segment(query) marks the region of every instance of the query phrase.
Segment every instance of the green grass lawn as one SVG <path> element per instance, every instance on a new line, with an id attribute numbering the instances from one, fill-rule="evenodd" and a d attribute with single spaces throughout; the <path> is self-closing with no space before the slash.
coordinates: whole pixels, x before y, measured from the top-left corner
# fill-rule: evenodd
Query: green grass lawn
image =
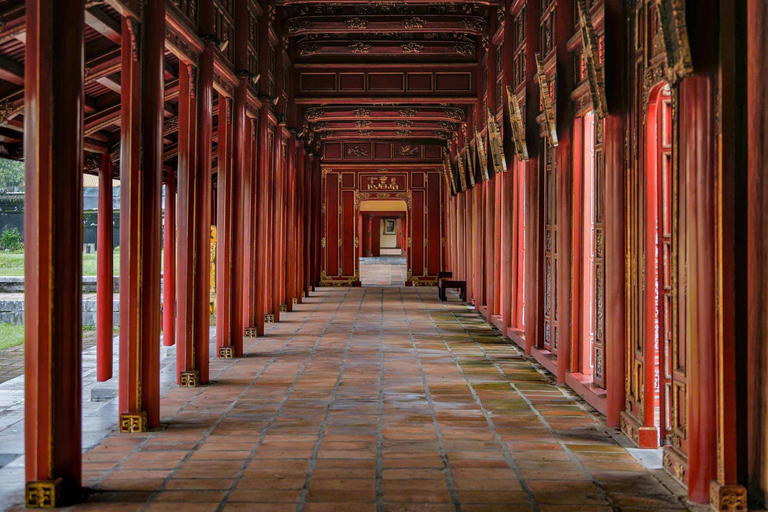
<path id="1" fill-rule="evenodd" d="M 13 347 L 20 345 L 24 342 L 24 325 L 17 325 L 0 323 L 0 350 Z"/>
<path id="2" fill-rule="evenodd" d="M 12 253 L 0 252 L 0 276 L 24 276 L 24 253 Z M 93 254 L 83 254 L 83 275 L 88 276 L 95 276 L 97 272 L 97 256 L 94 252 Z M 114 275 L 119 275 L 119 264 L 120 254 L 119 249 L 114 251 L 113 261 L 114 259 Z"/>

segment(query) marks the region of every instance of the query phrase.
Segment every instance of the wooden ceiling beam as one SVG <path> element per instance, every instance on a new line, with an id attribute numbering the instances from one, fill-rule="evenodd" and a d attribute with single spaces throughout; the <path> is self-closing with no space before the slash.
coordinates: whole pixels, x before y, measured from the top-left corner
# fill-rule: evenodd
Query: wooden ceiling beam
<path id="1" fill-rule="evenodd" d="M 0 79 L 20 86 L 24 86 L 24 66 L 4 56 L 0 55 Z"/>
<path id="2" fill-rule="evenodd" d="M 303 117 L 307 122 L 314 123 L 320 121 L 367 120 L 404 120 L 441 121 L 460 122 L 466 120 L 466 111 L 462 108 L 451 106 L 414 106 L 405 105 L 401 106 L 331 106 L 313 107 L 306 109 L 303 113 Z"/>
<path id="3" fill-rule="evenodd" d="M 416 130 L 420 129 L 450 131 L 455 131 L 459 126 L 456 121 L 449 121 L 434 119 L 358 119 L 356 120 L 332 121 L 322 121 L 309 124 L 313 132 L 319 132 L 341 130 L 371 130 L 375 131 L 386 130 L 409 129 Z"/>
<path id="4" fill-rule="evenodd" d="M 351 58 L 388 57 L 398 56 L 403 57 L 422 58 L 426 56 L 434 56 L 475 59 L 477 55 L 477 48 L 474 42 L 461 40 L 420 40 L 416 41 L 400 40 L 324 40 L 301 41 L 297 46 L 297 53 L 300 58 L 327 56 L 343 56 Z"/>
<path id="5" fill-rule="evenodd" d="M 432 138 L 446 140 L 451 138 L 451 133 L 446 131 L 434 130 L 412 130 L 408 129 L 396 130 L 385 130 L 377 131 L 362 129 L 364 130 L 341 130 L 322 132 L 321 136 L 321 140 L 336 139 L 346 139 L 354 137 L 368 137 L 377 140 L 381 138 L 396 139 L 414 139 L 412 138 L 427 139 Z"/>
<path id="6" fill-rule="evenodd" d="M 484 35 L 487 31 L 487 22 L 483 17 L 470 15 L 348 15 L 344 16 L 301 16 L 288 19 L 284 26 L 289 35 L 376 33 L 399 34 L 426 33 L 440 33 Z"/>
<path id="7" fill-rule="evenodd" d="M 98 6 L 87 8 L 85 14 L 85 23 L 97 32 L 114 43 L 121 44 L 121 27 L 119 23 L 109 16 Z"/>

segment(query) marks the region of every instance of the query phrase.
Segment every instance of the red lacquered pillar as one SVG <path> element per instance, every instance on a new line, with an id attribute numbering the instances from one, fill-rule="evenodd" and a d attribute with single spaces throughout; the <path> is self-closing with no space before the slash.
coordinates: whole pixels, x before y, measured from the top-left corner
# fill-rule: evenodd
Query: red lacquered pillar
<path id="1" fill-rule="evenodd" d="M 508 163 L 508 172 L 502 176 L 501 187 L 501 209 L 501 258 L 500 281 L 500 311 L 504 335 L 512 326 L 513 279 L 516 275 L 514 262 L 516 262 L 514 247 L 516 242 L 521 244 L 521 240 L 515 240 L 516 210 L 518 215 L 524 214 L 521 207 L 515 201 L 514 189 L 518 170 L 518 160 L 513 155 Z"/>
<path id="2" fill-rule="evenodd" d="M 141 38 L 137 46 L 131 34 L 132 26 L 127 18 L 123 19 L 122 117 L 121 167 L 126 171 L 121 177 L 122 207 L 121 236 L 121 276 L 120 399 L 120 431 L 125 432 L 140 432 L 160 425 L 159 373 L 161 238 L 162 207 L 161 203 L 163 148 L 165 3 L 149 3 L 143 12 Z M 138 66 L 133 57 L 138 53 Z"/>
<path id="3" fill-rule="evenodd" d="M 297 301 L 297 295 L 296 291 L 297 281 L 297 245 L 296 229 L 297 225 L 296 220 L 297 211 L 296 190 L 296 139 L 292 134 L 288 141 L 287 152 L 287 172 L 286 189 L 287 195 L 286 208 L 287 214 L 285 246 L 287 267 L 285 272 L 286 308 L 288 312 L 293 311 L 293 306 Z"/>
<path id="4" fill-rule="evenodd" d="M 315 278 L 313 284 L 313 288 L 320 286 L 321 271 L 322 267 L 321 260 L 321 240 L 322 236 L 320 220 L 321 216 L 322 193 L 321 178 L 321 155 L 316 155 L 313 166 L 313 207 L 314 211 L 313 220 L 313 233 L 314 255 L 313 267 L 315 274 Z"/>
<path id="5" fill-rule="evenodd" d="M 243 353 L 243 297 L 245 277 L 245 254 L 250 252 L 245 249 L 250 242 L 246 227 L 250 224 L 250 198 L 249 190 L 251 181 L 248 175 L 250 168 L 249 148 L 250 138 L 250 121 L 246 116 L 247 93 L 247 78 L 242 76 L 235 94 L 233 123 L 233 151 L 234 159 L 232 177 L 232 193 L 231 257 L 232 265 L 231 269 L 230 300 L 230 341 L 235 357 L 241 357 Z"/>
<path id="6" fill-rule="evenodd" d="M 620 414 L 624 410 L 626 397 L 625 388 L 626 356 L 626 268 L 625 241 L 626 237 L 624 127 L 624 94 L 616 94 L 616 101 L 610 103 L 612 111 L 603 121 L 604 133 L 604 237 L 606 241 L 604 245 L 605 285 L 604 299 L 605 347 L 605 380 L 607 408 L 606 414 L 607 425 L 612 428 L 620 427 Z M 620 0 L 606 0 L 605 5 L 606 26 L 613 28 L 606 31 L 605 79 L 607 89 L 621 91 L 625 78 L 625 38 L 626 16 L 624 2 Z"/>
<path id="7" fill-rule="evenodd" d="M 163 283 L 163 345 L 168 346 L 175 345 L 175 312 L 176 288 L 176 177 L 173 173 L 168 172 L 166 182 L 164 230 L 164 260 Z"/>
<path id="8" fill-rule="evenodd" d="M 313 181 L 312 179 L 314 158 L 310 150 L 307 152 L 305 162 L 305 181 L 304 194 L 305 198 L 304 227 L 304 232 L 305 250 L 304 255 L 305 291 L 307 295 L 314 290 L 314 272 L 312 268 L 313 241 L 314 239 L 312 231 L 312 218 L 314 214 L 313 205 L 313 195 L 312 191 Z"/>
<path id="9" fill-rule="evenodd" d="M 179 96 L 178 117 L 179 121 L 178 142 L 178 210 L 177 273 L 176 364 L 177 382 L 181 383 L 183 374 L 185 386 L 195 385 L 198 381 L 194 358 L 194 341 L 195 257 L 195 234 L 194 230 L 197 201 L 196 165 L 194 157 L 195 123 L 195 107 L 194 88 L 192 82 L 192 69 L 187 63 L 179 62 Z"/>
<path id="10" fill-rule="evenodd" d="M 113 205 L 112 190 L 113 168 L 110 154 L 102 154 L 99 175 L 99 185 L 97 239 L 97 321 L 96 325 L 97 349 L 97 382 L 103 382 L 112 378 L 113 372 L 113 246 Z"/>
<path id="11" fill-rule="evenodd" d="M 714 94 L 713 77 L 708 74 L 698 74 L 684 80 L 680 85 L 680 103 L 683 107 L 680 121 L 681 133 L 681 157 L 685 180 L 687 203 L 688 268 L 690 273 L 688 295 L 690 307 L 687 320 L 692 342 L 690 348 L 688 419 L 689 449 L 688 495 L 690 500 L 697 503 L 710 503 L 710 483 L 717 478 L 717 412 L 716 403 L 717 391 L 716 363 L 717 357 L 715 318 L 716 297 L 715 288 L 715 203 L 714 199 L 715 161 L 714 115 L 712 105 Z"/>
<path id="12" fill-rule="evenodd" d="M 210 299 L 210 270 L 211 264 L 209 255 L 211 231 L 212 193 L 212 121 L 213 99 L 214 51 L 213 43 L 208 41 L 201 58 L 197 108 L 197 183 L 198 193 L 196 209 L 195 236 L 198 256 L 195 261 L 194 340 L 194 366 L 197 370 L 200 385 L 209 383 Z"/>
<path id="13" fill-rule="evenodd" d="M 26 194 L 25 235 L 25 376 L 25 457 L 26 503 L 28 507 L 43 508 L 66 505 L 80 498 L 82 471 L 81 436 L 81 401 L 82 199 L 84 75 L 83 49 L 84 33 L 84 3 L 79 0 L 28 0 L 26 4 L 25 141 Z"/>
<path id="14" fill-rule="evenodd" d="M 269 103 L 265 102 L 261 107 L 258 128 L 258 169 L 257 173 L 258 211 L 256 218 L 257 225 L 256 244 L 257 257 L 255 287 L 255 325 L 258 336 L 263 336 L 265 332 L 266 297 L 267 267 L 267 240 L 268 228 L 267 224 L 268 218 L 268 190 L 269 156 L 270 152 L 268 148 Z"/>
<path id="15" fill-rule="evenodd" d="M 230 280 L 231 246 L 232 242 L 231 233 L 233 218 L 232 201 L 234 193 L 232 186 L 232 179 L 230 163 L 231 134 L 230 130 L 231 122 L 231 106 L 229 98 L 219 95 L 218 100 L 218 154 L 216 216 L 217 234 L 216 265 L 216 353 L 221 357 L 229 358 L 235 354 L 230 341 Z"/>
<path id="16" fill-rule="evenodd" d="M 303 293 L 306 289 L 304 277 L 304 267 L 303 263 L 304 245 L 304 210 L 305 206 L 304 195 L 304 170 L 305 160 L 303 143 L 297 143 L 298 151 L 295 163 L 296 168 L 295 179 L 296 192 L 295 195 L 297 205 L 296 206 L 295 222 L 296 250 L 295 254 L 297 281 L 295 287 L 296 300 L 297 304 L 302 304 Z"/>
<path id="17" fill-rule="evenodd" d="M 256 299 L 255 286 L 257 257 L 256 238 L 257 220 L 256 216 L 258 204 L 257 195 L 257 172 L 258 166 L 257 143 L 258 129 L 257 120 L 253 118 L 248 119 L 247 167 L 245 176 L 246 180 L 243 185 L 243 192 L 246 196 L 244 203 L 247 212 L 246 235 L 248 240 L 244 240 L 246 251 L 243 256 L 245 268 L 243 276 L 243 326 L 250 336 L 256 336 L 255 317 L 255 303 Z"/>
<path id="18" fill-rule="evenodd" d="M 271 229 L 272 249 L 270 261 L 271 265 L 271 271 L 269 275 L 271 279 L 271 306 L 274 322 L 280 322 L 280 313 L 283 308 L 282 285 L 282 271 L 285 265 L 282 248 L 283 220 L 283 184 L 285 170 L 283 157 L 285 146 L 283 142 L 282 127 L 277 125 L 275 135 L 272 180 L 272 201 L 271 206 L 272 218 Z"/>

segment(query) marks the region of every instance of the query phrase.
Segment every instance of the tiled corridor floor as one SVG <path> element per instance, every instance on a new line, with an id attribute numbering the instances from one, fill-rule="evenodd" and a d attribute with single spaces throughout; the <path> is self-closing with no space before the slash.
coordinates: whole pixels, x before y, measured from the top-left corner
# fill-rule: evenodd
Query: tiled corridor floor
<path id="1" fill-rule="evenodd" d="M 405 280 L 407 272 L 407 266 L 405 257 L 397 257 L 390 256 L 384 257 L 360 258 L 360 278 L 362 286 L 385 287 L 396 287 L 405 285 Z"/>
<path id="2" fill-rule="evenodd" d="M 616 441 L 621 438 L 568 392 L 558 387 L 466 307 L 455 301 L 440 304 L 434 288 L 321 288 L 265 338 L 246 340 L 247 356 L 237 361 L 213 361 L 211 386 L 194 389 L 171 388 L 163 397 L 163 428 L 145 435 L 111 434 L 85 455 L 85 484 L 93 490 L 87 502 L 72 510 L 127 511 L 351 511 L 582 511 L 685 510 L 678 488 L 659 472 L 647 471 Z"/>

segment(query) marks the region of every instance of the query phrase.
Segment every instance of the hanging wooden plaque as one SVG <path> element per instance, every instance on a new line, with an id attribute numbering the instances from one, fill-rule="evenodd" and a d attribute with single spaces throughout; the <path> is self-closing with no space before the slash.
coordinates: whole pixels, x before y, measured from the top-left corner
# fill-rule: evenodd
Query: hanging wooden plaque
<path id="1" fill-rule="evenodd" d="M 476 126 L 475 127 L 475 146 L 479 163 L 479 169 L 480 169 L 483 181 L 487 181 L 490 179 L 488 171 L 488 159 L 486 149 L 486 144 Z"/>
<path id="2" fill-rule="evenodd" d="M 457 154 L 457 165 L 459 177 L 460 192 L 465 192 L 467 189 L 467 184 L 465 168 L 463 158 L 464 158 L 460 150 Z"/>
<path id="3" fill-rule="evenodd" d="M 546 132 L 552 146 L 558 146 L 556 123 L 556 116 L 553 107 L 549 87 L 549 82 L 544 71 L 540 55 L 536 53 L 537 74 L 546 126 Z"/>
<path id="4" fill-rule="evenodd" d="M 506 172 L 507 169 L 500 129 L 495 118 L 489 108 L 487 112 L 488 122 L 488 142 L 490 149 L 495 173 Z"/>
<path id="5" fill-rule="evenodd" d="M 658 5 L 659 16 L 661 21 L 661 33 L 663 38 L 666 63 L 667 80 L 672 86 L 693 73 L 693 67 L 685 17 L 685 11 L 682 0 L 661 0 Z"/>
<path id="6" fill-rule="evenodd" d="M 576 0 L 580 25 L 580 31 L 583 47 L 583 53 L 594 111 L 598 118 L 603 118 L 607 113 L 607 102 L 606 98 L 604 77 L 602 65 L 599 61 L 599 51 L 590 13 L 586 6 L 585 0 Z"/>
<path id="7" fill-rule="evenodd" d="M 445 155 L 443 165 L 443 171 L 444 177 L 446 181 L 446 185 L 449 186 L 452 195 L 456 195 L 457 193 L 456 187 L 453 174 L 449 155 Z"/>
<path id="8" fill-rule="evenodd" d="M 521 160 L 528 160 L 529 158 L 525 133 L 525 127 L 518 101 L 513 92 L 510 86 L 506 86 L 508 105 L 508 113 L 515 150 L 517 157 Z"/>

